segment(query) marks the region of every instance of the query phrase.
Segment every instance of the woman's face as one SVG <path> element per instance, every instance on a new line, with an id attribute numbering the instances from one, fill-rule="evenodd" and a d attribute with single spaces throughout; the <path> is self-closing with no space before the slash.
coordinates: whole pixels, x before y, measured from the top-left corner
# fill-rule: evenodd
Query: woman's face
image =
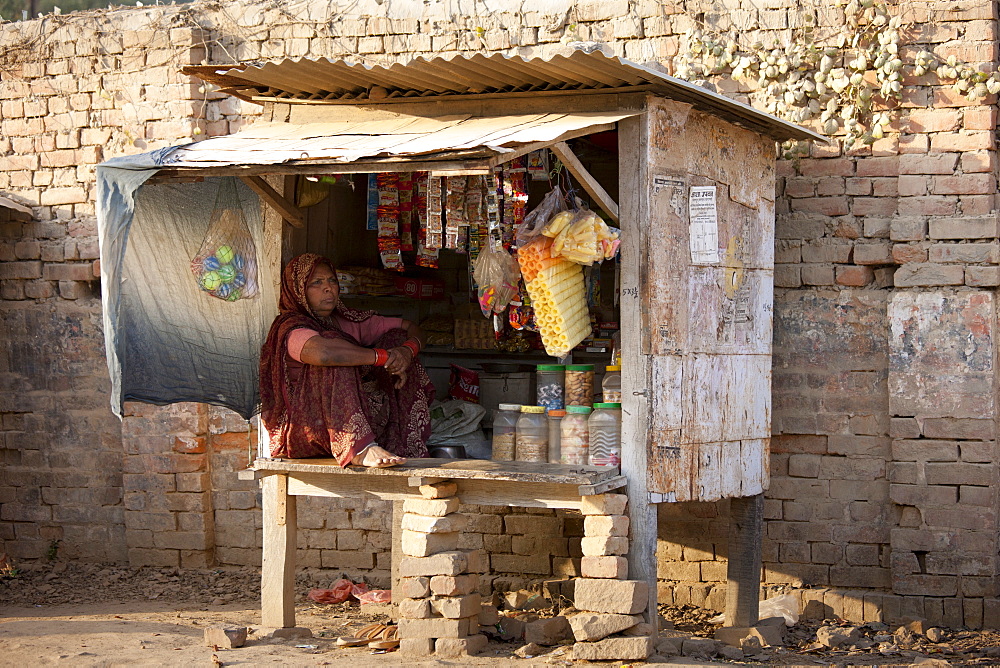
<path id="1" fill-rule="evenodd" d="M 339 303 L 339 285 L 336 274 L 325 264 L 318 264 L 313 271 L 306 284 L 306 297 L 308 305 L 315 314 L 322 317 L 329 317 Z"/>

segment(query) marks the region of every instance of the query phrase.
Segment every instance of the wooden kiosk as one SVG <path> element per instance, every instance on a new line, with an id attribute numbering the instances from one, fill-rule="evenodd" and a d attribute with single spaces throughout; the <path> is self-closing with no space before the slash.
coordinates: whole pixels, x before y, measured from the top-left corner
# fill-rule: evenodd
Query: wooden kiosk
<path id="1" fill-rule="evenodd" d="M 263 624 L 275 627 L 294 626 L 293 582 L 297 496 L 363 497 L 399 501 L 401 529 L 425 535 L 402 559 L 393 558 L 404 581 L 400 631 L 406 652 L 452 655 L 476 651 L 486 639 L 478 635 L 478 594 L 454 579 L 488 569 L 488 555 L 456 551 L 448 538 L 463 526 L 457 503 L 582 509 L 587 518 L 588 538 L 627 538 L 627 563 L 621 541 L 595 540 L 592 566 L 604 576 L 603 590 L 631 582 L 622 609 L 577 608 L 617 614 L 645 613 L 647 635 L 624 644 L 583 643 L 578 658 L 635 659 L 648 656 L 656 630 L 656 503 L 735 499 L 729 623 L 755 623 L 759 577 L 760 496 L 768 484 L 775 193 L 775 140 L 823 138 L 740 103 L 653 70 L 595 52 L 577 51 L 543 61 L 501 56 L 422 60 L 386 68 L 307 60 L 251 65 L 190 67 L 185 71 L 220 86 L 223 92 L 266 106 L 263 120 L 232 136 L 210 139 L 179 149 L 175 161 L 155 177 L 164 180 L 216 175 L 240 176 L 269 206 L 275 236 L 283 229 L 285 251 L 310 214 L 293 206 L 285 181 L 289 175 L 428 170 L 435 174 L 476 174 L 537 148 L 551 147 L 575 178 L 622 229 L 620 293 L 623 413 L 621 469 L 469 460 L 415 460 L 400 468 L 360 472 L 340 469 L 330 461 L 258 459 L 252 469 L 264 490 Z M 566 141 L 607 129 L 618 131 L 618 202 L 575 158 Z M 277 243 L 265 253 L 265 271 L 277 282 L 280 261 Z M 428 591 L 422 581 L 439 576 L 452 579 L 452 591 Z"/>

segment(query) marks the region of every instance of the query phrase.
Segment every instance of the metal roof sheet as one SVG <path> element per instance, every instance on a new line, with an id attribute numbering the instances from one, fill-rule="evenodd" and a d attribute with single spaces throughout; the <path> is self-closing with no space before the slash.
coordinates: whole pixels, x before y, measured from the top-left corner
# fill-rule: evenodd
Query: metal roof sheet
<path id="1" fill-rule="evenodd" d="M 826 139 L 820 135 L 744 104 L 659 71 L 597 51 L 574 50 L 568 55 L 556 55 L 546 59 L 527 59 L 517 56 L 475 54 L 427 59 L 421 57 L 386 67 L 365 65 L 344 60 L 306 59 L 184 67 L 183 71 L 220 86 L 223 92 L 254 102 L 274 101 L 292 103 L 384 103 L 504 93 L 646 90 L 690 104 L 696 108 L 775 139 Z"/>
<path id="2" fill-rule="evenodd" d="M 300 124 L 258 122 L 232 135 L 211 138 L 175 149 L 165 163 L 171 167 L 200 167 L 233 165 L 306 164 L 310 161 L 346 163 L 375 158 L 425 156 L 446 159 L 459 156 L 463 159 L 479 158 L 503 160 L 504 156 L 520 148 L 550 143 L 612 128 L 615 122 L 642 112 L 627 111 L 614 113 L 594 112 L 529 114 L 494 117 L 473 117 L 465 114 L 431 118 L 410 116 L 353 122 L 344 121 Z"/>

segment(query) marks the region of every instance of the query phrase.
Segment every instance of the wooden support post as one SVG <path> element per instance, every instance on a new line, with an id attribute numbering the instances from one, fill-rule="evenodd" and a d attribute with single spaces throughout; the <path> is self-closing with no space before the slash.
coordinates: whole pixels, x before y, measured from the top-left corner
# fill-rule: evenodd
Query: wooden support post
<path id="1" fill-rule="evenodd" d="M 646 616 L 656 634 L 657 616 L 656 557 L 657 531 L 657 505 L 650 503 L 648 480 L 649 456 L 648 446 L 649 400 L 651 373 L 650 357 L 642 352 L 640 327 L 622 327 L 622 391 L 623 407 L 621 472 L 627 480 L 628 512 L 630 518 L 629 565 L 629 579 L 646 581 L 649 585 L 649 599 Z M 642 273 L 646 266 L 649 200 L 646 151 L 648 144 L 645 117 L 623 119 L 619 124 L 620 171 L 623 241 L 621 255 L 621 322 L 639 324 L 642 301 L 639 297 L 644 285 Z"/>
<path id="2" fill-rule="evenodd" d="M 727 594 L 725 616 L 726 626 L 749 627 L 757 623 L 758 619 L 762 555 L 763 493 L 752 496 L 730 499 L 730 520 L 728 538 Z"/>
<path id="3" fill-rule="evenodd" d="M 396 601 L 400 600 L 399 588 L 400 572 L 400 565 L 403 557 L 401 543 L 403 508 L 403 501 L 392 501 L 391 564 L 391 590 Z"/>
<path id="4" fill-rule="evenodd" d="M 594 198 L 598 204 L 612 219 L 616 223 L 620 223 L 619 214 L 619 206 L 594 177 L 590 174 L 565 142 L 557 142 L 551 146 L 551 149 L 563 164 L 580 183 L 584 190 Z"/>
<path id="5" fill-rule="evenodd" d="M 303 212 L 284 196 L 280 194 L 260 176 L 243 176 L 239 178 L 266 202 L 278 211 L 286 221 L 294 227 L 301 228 L 305 227 L 305 218 Z"/>
<path id="6" fill-rule="evenodd" d="M 295 627 L 294 586 L 297 517 L 296 508 L 296 496 L 288 496 L 288 476 L 284 474 L 266 475 L 262 480 L 263 547 L 261 581 L 262 611 L 262 625 L 266 627 L 286 628 Z"/>

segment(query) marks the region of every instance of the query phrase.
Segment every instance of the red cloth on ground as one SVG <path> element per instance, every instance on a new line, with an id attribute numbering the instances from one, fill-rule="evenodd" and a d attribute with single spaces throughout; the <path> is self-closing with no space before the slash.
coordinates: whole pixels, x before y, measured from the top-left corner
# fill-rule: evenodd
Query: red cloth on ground
<path id="1" fill-rule="evenodd" d="M 363 344 L 337 324 L 346 321 L 360 326 L 376 315 L 371 311 L 357 311 L 338 304 L 335 318 L 320 318 L 309 308 L 305 293 L 307 281 L 318 264 L 326 264 L 336 276 L 336 271 L 329 259 L 313 254 L 304 254 L 292 259 L 283 271 L 279 310 L 262 349 L 260 367 L 261 419 L 270 437 L 272 456 L 285 458 L 333 457 L 344 467 L 365 447 L 374 442 L 394 454 L 410 458 L 427 456 L 426 441 L 430 433 L 429 405 L 433 399 L 434 387 L 422 366 L 416 359 L 410 366 L 406 383 L 397 391 L 393 386 L 395 378 L 383 369 L 368 365 L 353 367 L 331 367 L 303 364 L 292 359 L 287 352 L 287 341 L 292 331 L 302 328 L 313 329 L 326 338 L 338 338 L 357 345 Z M 407 338 L 406 331 L 391 328 L 371 344 L 388 349 L 402 344 Z"/>

